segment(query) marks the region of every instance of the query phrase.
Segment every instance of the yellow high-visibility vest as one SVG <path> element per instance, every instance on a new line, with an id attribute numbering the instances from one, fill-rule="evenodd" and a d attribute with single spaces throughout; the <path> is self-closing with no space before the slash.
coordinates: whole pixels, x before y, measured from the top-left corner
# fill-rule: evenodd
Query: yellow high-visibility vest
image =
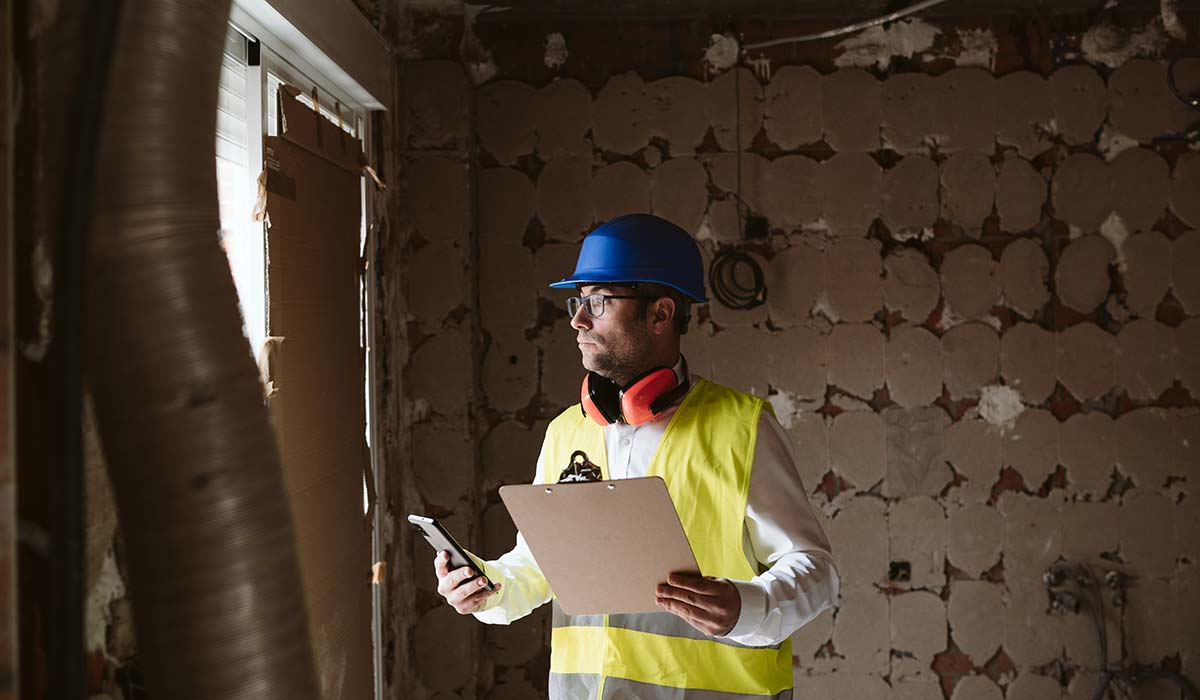
<path id="1" fill-rule="evenodd" d="M 750 647 L 703 634 L 672 613 L 657 613 L 568 616 L 554 602 L 550 694 L 554 699 L 667 698 L 674 700 L 712 700 L 731 698 L 790 698 L 793 686 L 791 640 L 769 647 Z M 663 477 L 703 575 L 747 581 L 758 573 L 743 551 L 744 522 L 759 416 L 771 407 L 764 400 L 700 379 L 696 383 L 672 417 L 645 475 Z M 546 482 L 552 482 L 573 451 L 582 449 L 601 470 L 604 480 L 609 478 L 603 428 L 582 415 L 577 405 L 560 414 L 547 429 L 544 450 Z"/>

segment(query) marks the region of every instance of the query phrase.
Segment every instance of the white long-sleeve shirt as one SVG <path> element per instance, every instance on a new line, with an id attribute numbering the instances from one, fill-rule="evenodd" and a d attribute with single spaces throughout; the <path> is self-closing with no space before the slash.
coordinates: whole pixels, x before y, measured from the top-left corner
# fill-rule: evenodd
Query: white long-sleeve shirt
<path id="1" fill-rule="evenodd" d="M 724 638 L 744 645 L 763 646 L 778 644 L 837 600 L 839 580 L 828 540 L 815 516 L 795 465 L 790 440 L 775 417 L 765 409 L 760 416 L 746 509 L 743 548 L 748 561 L 760 574 L 748 581 L 732 581 L 741 596 L 741 610 L 738 622 Z M 491 624 L 510 624 L 551 599 L 551 591 L 522 535 L 518 534 L 515 547 L 499 559 L 483 562 L 487 578 L 504 584 L 499 593 L 489 598 L 484 610 L 473 614 L 478 620 Z M 644 476 L 678 403 L 656 419 L 638 426 L 612 423 L 604 428 L 609 479 L 635 478 Z M 543 445 L 533 483 L 541 483 L 547 467 Z M 555 476 L 565 465 L 549 465 Z M 675 365 L 676 373 L 681 375 L 681 364 Z"/>

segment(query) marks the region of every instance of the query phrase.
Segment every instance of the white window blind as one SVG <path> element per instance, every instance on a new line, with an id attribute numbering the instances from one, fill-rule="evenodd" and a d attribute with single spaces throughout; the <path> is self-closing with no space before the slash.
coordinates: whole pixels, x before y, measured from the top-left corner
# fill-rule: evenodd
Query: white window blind
<path id="1" fill-rule="evenodd" d="M 216 168 L 222 245 L 227 255 L 237 290 L 243 319 L 243 330 L 253 354 L 257 354 L 265 338 L 265 279 L 262 225 L 251 217 L 257 193 L 255 181 L 262 163 L 251 163 L 251 139 L 261 139 L 261 116 L 251 115 L 248 100 L 251 90 L 262 90 L 258 80 L 251 78 L 248 62 L 249 48 L 247 37 L 230 26 L 227 30 L 219 80 L 216 138 Z"/>

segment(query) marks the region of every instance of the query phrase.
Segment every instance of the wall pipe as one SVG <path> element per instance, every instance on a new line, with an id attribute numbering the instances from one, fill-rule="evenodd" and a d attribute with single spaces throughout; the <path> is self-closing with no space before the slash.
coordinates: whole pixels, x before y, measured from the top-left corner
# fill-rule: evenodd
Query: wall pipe
<path id="1" fill-rule="evenodd" d="M 120 25 L 100 155 L 90 267 L 87 369 L 121 522 L 143 674 L 150 696 L 175 700 L 233 698 L 305 700 L 317 695 L 294 531 L 279 458 L 256 369 L 242 332 L 235 288 L 219 242 L 214 142 L 219 70 L 230 0 L 126 0 Z"/>

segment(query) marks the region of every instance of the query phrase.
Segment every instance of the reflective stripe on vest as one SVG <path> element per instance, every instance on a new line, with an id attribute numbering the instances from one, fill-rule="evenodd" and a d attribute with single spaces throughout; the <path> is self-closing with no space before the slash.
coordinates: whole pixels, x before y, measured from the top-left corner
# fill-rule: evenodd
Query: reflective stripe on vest
<path id="1" fill-rule="evenodd" d="M 724 691 L 713 691 L 677 688 L 671 688 L 618 678 L 607 678 L 600 700 L 644 700 L 648 698 L 667 700 L 793 700 L 793 689 L 789 688 L 774 695 L 756 695 L 734 694 Z M 549 681 L 549 696 L 558 700 L 594 700 L 600 688 L 600 676 L 592 674 L 552 674 Z"/>
<path id="2" fill-rule="evenodd" d="M 682 700 L 708 700 L 712 698 L 790 698 L 792 685 L 791 640 L 771 647 L 751 647 L 707 636 L 671 613 L 567 616 L 555 605 L 551 668 L 550 697 L 601 700 L 611 698 L 668 698 Z M 699 379 L 672 417 L 645 475 L 663 477 L 703 575 L 747 581 L 758 572 L 745 557 L 743 543 L 746 502 L 760 412 L 771 407 L 760 399 Z M 603 428 L 581 415 L 577 405 L 557 417 L 548 428 L 545 448 L 547 481 L 551 481 L 575 450 L 584 450 L 606 480 L 609 476 Z"/>

